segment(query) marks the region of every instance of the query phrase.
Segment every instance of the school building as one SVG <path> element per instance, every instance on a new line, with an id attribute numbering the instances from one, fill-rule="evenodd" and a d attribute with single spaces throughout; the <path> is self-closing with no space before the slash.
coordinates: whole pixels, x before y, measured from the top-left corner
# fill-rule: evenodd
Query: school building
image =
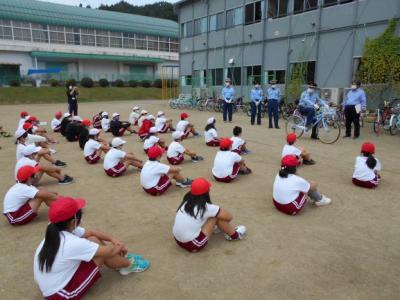
<path id="1" fill-rule="evenodd" d="M 179 28 L 177 23 L 172 21 L 136 15 L 63 5 L 31 0 L 0 0 L 0 85 L 7 84 L 10 79 L 26 76 L 30 70 L 44 69 L 57 72 L 48 76 L 63 80 L 71 78 L 80 79 L 84 77 L 90 77 L 94 80 L 106 78 L 112 81 L 116 79 L 131 80 L 152 80 L 158 77 L 163 65 L 177 65 L 179 61 Z"/>
<path id="2" fill-rule="evenodd" d="M 321 87 L 330 88 L 333 93 L 339 88 L 348 87 L 354 78 L 362 61 L 363 47 L 366 39 L 375 37 L 383 32 L 391 19 L 400 17 L 400 0 L 265 0 L 261 1 L 247 0 L 181 0 L 174 5 L 179 16 L 180 34 L 180 82 L 182 92 L 188 92 L 193 88 L 212 87 L 218 91 L 224 82 L 224 78 L 229 77 L 237 87 L 237 93 L 246 96 L 254 78 L 264 84 L 275 78 L 282 85 L 290 79 L 291 73 L 295 66 L 303 68 L 306 81 L 313 80 Z"/>

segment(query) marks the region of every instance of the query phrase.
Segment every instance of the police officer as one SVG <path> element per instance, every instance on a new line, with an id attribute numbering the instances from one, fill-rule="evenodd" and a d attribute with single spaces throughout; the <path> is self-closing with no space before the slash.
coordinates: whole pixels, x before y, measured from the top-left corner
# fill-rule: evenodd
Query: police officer
<path id="1" fill-rule="evenodd" d="M 280 89 L 276 86 L 277 81 L 275 80 L 271 80 L 270 85 L 271 83 L 271 87 L 267 89 L 268 106 L 269 124 L 269 128 L 273 128 L 272 121 L 272 117 L 274 120 L 274 124 L 276 129 L 279 129 L 278 121 L 279 117 L 279 105 L 281 98 L 281 93 Z"/>
<path id="2" fill-rule="evenodd" d="M 229 120 L 229 122 L 232 122 L 233 102 L 235 95 L 235 90 L 231 84 L 231 79 L 227 78 L 225 81 L 225 86 L 222 90 L 221 95 L 224 101 L 223 106 L 223 121 L 226 122 Z"/>
<path id="3" fill-rule="evenodd" d="M 344 138 L 351 137 L 351 128 L 352 122 L 354 125 L 354 139 L 358 138 L 360 134 L 360 122 L 359 120 L 360 116 L 360 112 L 366 110 L 366 106 L 367 100 L 365 92 L 360 88 L 361 84 L 359 80 L 352 82 L 351 89 L 347 94 L 342 104 L 344 109 L 346 124 L 346 132 Z"/>
<path id="4" fill-rule="evenodd" d="M 253 82 L 254 86 L 251 91 L 250 95 L 251 101 L 251 125 L 254 125 L 255 119 L 257 114 L 257 125 L 261 125 L 261 108 L 263 97 L 263 89 L 262 91 L 260 84 L 255 81 Z"/>

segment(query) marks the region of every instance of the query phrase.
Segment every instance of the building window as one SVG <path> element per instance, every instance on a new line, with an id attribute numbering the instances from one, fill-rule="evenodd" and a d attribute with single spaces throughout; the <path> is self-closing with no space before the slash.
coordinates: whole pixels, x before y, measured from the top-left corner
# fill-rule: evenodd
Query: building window
<path id="1" fill-rule="evenodd" d="M 223 68 L 218 68 L 216 69 L 212 69 L 208 70 L 207 75 L 207 84 L 213 86 L 222 86 L 223 84 Z"/>
<path id="2" fill-rule="evenodd" d="M 228 68 L 227 77 L 231 79 L 233 85 L 240 85 L 242 84 L 241 67 L 231 67 L 233 68 Z"/>
<path id="3" fill-rule="evenodd" d="M 95 46 L 95 33 L 93 29 L 83 29 L 82 27 L 81 32 L 81 41 L 82 45 L 89 46 Z"/>
<path id="4" fill-rule="evenodd" d="M 123 36 L 123 47 L 126 48 L 130 49 L 134 49 L 136 48 L 135 43 L 135 34 L 133 33 L 125 33 L 124 31 Z"/>
<path id="5" fill-rule="evenodd" d="M 176 39 L 170 38 L 170 52 L 179 52 L 179 41 Z"/>
<path id="6" fill-rule="evenodd" d="M 182 86 L 191 86 L 192 84 L 192 75 L 185 75 L 187 76 L 182 76 L 181 78 L 181 82 Z"/>
<path id="7" fill-rule="evenodd" d="M 251 24 L 256 23 L 261 21 L 262 17 L 263 4 L 262 6 L 263 1 L 259 1 L 245 5 L 245 24 Z"/>
<path id="8" fill-rule="evenodd" d="M 302 79 L 304 82 L 315 81 L 315 65 L 316 67 L 315 61 L 309 61 L 307 62 L 293 63 L 291 67 L 291 78 L 293 78 L 300 75 Z"/>
<path id="9" fill-rule="evenodd" d="M 50 41 L 52 43 L 61 44 L 65 44 L 65 31 L 64 26 L 57 26 L 49 25 L 49 29 Z"/>
<path id="10" fill-rule="evenodd" d="M 268 18 L 277 18 L 287 16 L 288 12 L 288 0 L 269 0 L 268 3 Z"/>
<path id="11" fill-rule="evenodd" d="M 224 13 L 222 12 L 223 13 L 218 13 L 216 16 L 216 29 L 217 31 L 223 29 L 224 27 Z"/>
<path id="12" fill-rule="evenodd" d="M 193 21 L 188 22 L 184 23 L 182 25 L 182 36 L 185 37 L 189 37 L 193 36 Z"/>
<path id="13" fill-rule="evenodd" d="M 202 18 L 194 20 L 194 35 L 199 35 L 199 34 L 207 32 L 207 17 L 203 17 L 205 18 Z"/>
<path id="14" fill-rule="evenodd" d="M 96 30 L 96 46 L 101 47 L 109 47 L 110 43 L 109 42 L 109 32 L 107 31 L 100 30 Z"/>
<path id="15" fill-rule="evenodd" d="M 148 44 L 148 50 L 158 51 L 159 49 L 158 41 L 158 37 L 149 35 L 147 36 Z"/>
<path id="16" fill-rule="evenodd" d="M 239 25 L 241 25 L 243 22 L 243 8 L 241 7 L 233 9 L 227 11 L 226 16 L 226 27 L 233 27 Z"/>
<path id="17" fill-rule="evenodd" d="M 278 84 L 284 84 L 285 82 L 286 71 L 284 70 L 272 70 L 267 72 L 268 81 L 267 83 L 271 82 L 272 80 L 276 80 Z"/>
<path id="18" fill-rule="evenodd" d="M 147 50 L 147 42 L 146 35 L 139 34 L 135 34 L 136 48 L 136 49 Z"/>
<path id="19" fill-rule="evenodd" d="M 110 32 L 110 47 L 121 48 L 122 48 L 122 33 L 118 32 Z"/>
<path id="20" fill-rule="evenodd" d="M 47 25 L 37 24 L 33 23 L 31 24 L 32 32 L 32 37 L 34 42 L 41 42 L 48 43 L 49 40 L 48 35 L 48 30 Z"/>
<path id="21" fill-rule="evenodd" d="M 170 45 L 169 38 L 161 37 L 159 39 L 159 51 L 163 51 L 168 52 L 170 51 L 169 46 Z"/>
<path id="22" fill-rule="evenodd" d="M 340 4 L 343 4 L 355 1 L 353 0 L 324 0 L 324 7 Z"/>
<path id="23" fill-rule="evenodd" d="M 209 17 L 209 31 L 214 31 L 216 30 L 217 20 L 217 15 L 212 15 L 210 16 Z"/>
<path id="24" fill-rule="evenodd" d="M 252 85 L 254 81 L 260 83 L 261 83 L 261 65 L 257 65 L 255 66 L 248 66 L 246 67 L 247 85 Z"/>
<path id="25" fill-rule="evenodd" d="M 31 41 L 31 35 L 30 24 L 27 22 L 23 22 L 13 21 L 13 25 L 14 37 L 15 40 L 27 41 Z"/>
<path id="26" fill-rule="evenodd" d="M 80 45 L 80 32 L 79 28 L 70 28 L 66 27 L 65 29 L 66 35 L 66 43 L 72 45 Z"/>
<path id="27" fill-rule="evenodd" d="M 0 20 L 0 39 L 12 39 L 12 32 L 11 21 L 7 20 Z"/>
<path id="28" fill-rule="evenodd" d="M 310 10 L 317 9 L 318 5 L 318 0 L 294 0 L 294 14 L 296 14 L 304 12 Z"/>

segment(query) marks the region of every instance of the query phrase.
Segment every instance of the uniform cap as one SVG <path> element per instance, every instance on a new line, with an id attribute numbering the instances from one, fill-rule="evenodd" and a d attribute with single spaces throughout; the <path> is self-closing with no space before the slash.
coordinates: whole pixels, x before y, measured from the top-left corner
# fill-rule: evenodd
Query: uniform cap
<path id="1" fill-rule="evenodd" d="M 61 118 L 62 117 L 62 113 L 63 112 L 59 111 L 55 113 L 55 117 L 57 118 Z"/>
<path id="2" fill-rule="evenodd" d="M 18 139 L 26 133 L 26 131 L 24 129 L 21 128 L 17 129 L 17 130 L 14 135 L 16 139 Z"/>
<path id="3" fill-rule="evenodd" d="M 281 161 L 281 166 L 284 167 L 295 167 L 299 165 L 299 161 L 296 156 L 292 155 L 287 155 L 283 157 Z"/>
<path id="4" fill-rule="evenodd" d="M 39 166 L 35 166 L 35 167 L 29 165 L 25 165 L 20 168 L 17 173 L 17 180 L 20 182 L 26 182 L 30 177 L 38 172 L 39 172 Z"/>
<path id="5" fill-rule="evenodd" d="M 208 117 L 207 124 L 213 124 L 215 122 L 215 118 L 214 117 L 210 117 L 209 119 Z"/>
<path id="6" fill-rule="evenodd" d="M 149 112 L 146 110 L 142 110 L 141 113 L 143 115 L 147 114 Z"/>
<path id="7" fill-rule="evenodd" d="M 20 117 L 23 118 L 24 118 L 29 115 L 28 112 L 24 111 L 20 113 Z"/>
<path id="8" fill-rule="evenodd" d="M 118 116 L 119 116 L 121 115 L 117 113 L 113 113 L 112 116 L 112 118 L 114 118 Z"/>
<path id="9" fill-rule="evenodd" d="M 73 116 L 72 119 L 74 121 L 82 122 L 82 118 L 79 116 Z"/>
<path id="10" fill-rule="evenodd" d="M 185 112 L 184 112 L 180 114 L 181 119 L 185 119 L 189 117 L 189 116 L 190 115 Z"/>
<path id="11" fill-rule="evenodd" d="M 138 106 L 135 106 L 131 109 L 134 111 L 136 111 L 140 109 Z"/>
<path id="12" fill-rule="evenodd" d="M 120 146 L 126 143 L 126 141 L 122 139 L 117 137 L 118 138 L 115 138 L 113 139 L 111 145 L 113 145 L 111 146 L 115 148 Z"/>
<path id="13" fill-rule="evenodd" d="M 234 142 L 230 139 L 228 138 L 224 138 L 220 140 L 220 149 L 229 149 L 233 143 Z"/>
<path id="14" fill-rule="evenodd" d="M 71 114 L 67 112 L 65 113 L 64 114 L 64 118 L 70 117 L 71 115 Z"/>
<path id="15" fill-rule="evenodd" d="M 101 116 L 104 117 L 104 116 L 108 116 L 108 113 L 106 112 L 102 112 Z"/>
<path id="16" fill-rule="evenodd" d="M 148 151 L 147 154 L 150 159 L 156 159 L 161 156 L 165 151 L 165 150 L 157 145 L 155 145 L 148 149 Z"/>
<path id="17" fill-rule="evenodd" d="M 57 223 L 71 219 L 76 213 L 86 205 L 86 201 L 83 199 L 76 199 L 69 197 L 60 196 L 51 204 L 48 213 L 49 219 L 52 224 Z"/>
<path id="18" fill-rule="evenodd" d="M 100 133 L 100 130 L 96 128 L 91 128 L 89 131 L 89 135 L 93 135 L 94 136 Z"/>
<path id="19" fill-rule="evenodd" d="M 33 128 L 33 124 L 31 123 L 27 123 L 27 122 L 23 124 L 23 129 L 26 131 L 31 130 L 29 129 Z"/>
<path id="20" fill-rule="evenodd" d="M 371 142 L 367 142 L 363 143 L 363 144 L 361 148 L 361 152 L 369 154 L 374 154 L 375 152 L 375 145 Z"/>
<path id="21" fill-rule="evenodd" d="M 202 177 L 201 177 L 194 179 L 191 185 L 191 194 L 196 195 L 202 195 L 209 192 L 210 188 L 212 185 L 211 183 L 204 178 Z"/>
<path id="22" fill-rule="evenodd" d="M 287 136 L 287 141 L 288 143 L 292 143 L 296 142 L 297 138 L 296 134 L 292 133 L 289 133 Z"/>
<path id="23" fill-rule="evenodd" d="M 27 122 L 35 122 L 40 121 L 36 118 L 38 117 L 32 116 L 30 116 L 27 120 Z"/>
<path id="24" fill-rule="evenodd" d="M 83 125 L 89 127 L 91 124 L 92 123 L 91 120 L 87 119 L 83 119 L 82 122 Z"/>
<path id="25" fill-rule="evenodd" d="M 157 114 L 158 117 L 165 115 L 166 114 L 162 111 L 159 111 Z"/>
<path id="26" fill-rule="evenodd" d="M 37 147 L 33 144 L 31 144 L 27 146 L 22 150 L 22 154 L 25 156 L 29 156 L 35 153 L 37 153 L 42 149 L 41 147 Z"/>
<path id="27" fill-rule="evenodd" d="M 147 119 L 150 120 L 155 120 L 155 117 L 152 115 L 148 115 Z"/>

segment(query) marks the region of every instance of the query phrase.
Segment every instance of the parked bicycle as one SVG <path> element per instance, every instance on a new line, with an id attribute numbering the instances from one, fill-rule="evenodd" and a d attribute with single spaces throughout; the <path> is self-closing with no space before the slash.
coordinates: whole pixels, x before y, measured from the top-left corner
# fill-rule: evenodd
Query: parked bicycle
<path id="1" fill-rule="evenodd" d="M 387 132 L 390 128 L 390 117 L 392 112 L 392 102 L 399 101 L 398 99 L 393 99 L 388 101 L 384 101 L 384 105 L 383 109 L 379 108 L 376 109 L 375 118 L 373 124 L 373 129 L 376 134 L 379 136 L 383 128 Z M 396 107 L 397 107 L 397 103 L 393 103 Z"/>
<path id="2" fill-rule="evenodd" d="M 393 99 L 391 103 L 391 111 L 392 113 L 390 117 L 389 126 L 389 131 L 391 135 L 393 135 L 397 134 L 400 130 L 400 99 Z"/>

